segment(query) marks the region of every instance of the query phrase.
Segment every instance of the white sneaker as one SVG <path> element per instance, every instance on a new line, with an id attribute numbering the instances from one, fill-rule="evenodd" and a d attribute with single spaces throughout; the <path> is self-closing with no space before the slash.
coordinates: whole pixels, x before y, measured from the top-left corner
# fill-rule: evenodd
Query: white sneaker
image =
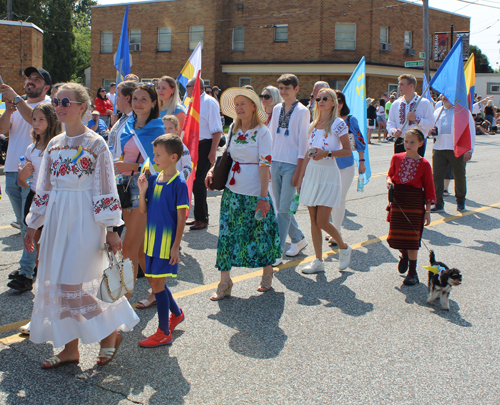
<path id="1" fill-rule="evenodd" d="M 294 257 L 298 255 L 302 249 L 304 249 L 308 244 L 304 237 L 302 240 L 297 243 L 291 243 L 290 247 L 288 251 L 286 251 L 286 256 Z"/>
<path id="2" fill-rule="evenodd" d="M 29 323 L 19 328 L 19 332 L 22 334 L 30 335 L 30 326 L 31 322 L 29 322 Z"/>
<path id="3" fill-rule="evenodd" d="M 348 245 L 347 244 L 347 249 L 340 249 L 339 252 L 339 271 L 342 271 L 346 269 L 350 264 L 351 260 L 352 248 Z"/>
<path id="4" fill-rule="evenodd" d="M 318 258 L 315 258 L 315 260 L 304 267 L 301 271 L 306 274 L 311 274 L 320 272 L 324 272 L 324 262 L 319 260 Z"/>
<path id="5" fill-rule="evenodd" d="M 15 222 L 11 222 L 10 225 L 12 227 L 19 230 L 20 228 L 20 227 L 19 223 L 18 223 L 14 221 Z"/>
<path id="6" fill-rule="evenodd" d="M 273 264 L 272 267 L 276 267 L 283 263 L 283 257 L 278 258 Z"/>

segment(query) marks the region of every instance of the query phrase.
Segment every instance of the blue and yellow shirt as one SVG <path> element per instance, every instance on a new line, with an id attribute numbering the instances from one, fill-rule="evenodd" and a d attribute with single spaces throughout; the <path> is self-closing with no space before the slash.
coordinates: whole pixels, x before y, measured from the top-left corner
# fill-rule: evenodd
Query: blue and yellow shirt
<path id="1" fill-rule="evenodd" d="M 189 200 L 187 184 L 178 172 L 167 182 L 158 182 L 158 173 L 150 176 L 148 180 L 149 185 L 146 193 L 147 209 L 147 225 L 145 235 L 144 251 L 147 256 L 164 259 L 169 259 L 171 246 L 175 240 L 175 236 L 177 228 L 177 209 L 189 208 Z"/>

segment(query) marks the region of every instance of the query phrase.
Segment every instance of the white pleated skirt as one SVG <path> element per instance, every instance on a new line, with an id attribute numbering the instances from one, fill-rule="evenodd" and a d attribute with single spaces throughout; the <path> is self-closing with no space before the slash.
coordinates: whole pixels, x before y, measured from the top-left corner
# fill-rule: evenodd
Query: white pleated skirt
<path id="1" fill-rule="evenodd" d="M 303 179 L 300 194 L 300 204 L 310 207 L 319 206 L 336 207 L 340 206 L 342 186 L 340 172 L 335 159 L 322 159 L 318 161 L 310 159 Z"/>

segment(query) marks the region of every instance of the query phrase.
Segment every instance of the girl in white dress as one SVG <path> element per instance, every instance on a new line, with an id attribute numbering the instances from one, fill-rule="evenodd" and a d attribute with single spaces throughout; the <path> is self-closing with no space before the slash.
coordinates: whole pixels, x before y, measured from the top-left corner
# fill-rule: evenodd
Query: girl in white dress
<path id="1" fill-rule="evenodd" d="M 112 227 L 122 225 L 121 209 L 116 189 L 112 159 L 104 139 L 83 125 L 81 119 L 91 103 L 84 86 L 73 83 L 61 85 L 56 99 L 52 100 L 58 119 L 65 124 L 66 132 L 53 138 L 49 143 L 44 154 L 31 210 L 26 219 L 29 228 L 25 237 L 25 248 L 33 252 L 33 238 L 37 228 L 44 226 L 40 240 L 39 267 L 31 325 L 30 339 L 35 343 L 52 341 L 55 347 L 65 346 L 64 350 L 42 363 L 42 368 L 48 369 L 79 362 L 78 338 L 84 343 L 102 342 L 97 364 L 102 365 L 109 363 L 114 357 L 123 337 L 117 333 L 117 328 L 127 332 L 140 321 L 126 298 L 122 297 L 111 305 L 96 298 L 103 272 L 108 265 L 105 241 L 115 253 L 122 246 L 118 235 L 112 231 Z"/>
<path id="2" fill-rule="evenodd" d="M 337 97 L 335 91 L 329 88 L 325 88 L 320 90 L 316 99 L 317 104 L 314 113 L 314 119 L 310 127 L 309 152 L 305 159 L 303 171 L 298 189 L 300 193 L 300 203 L 308 207 L 311 221 L 311 232 L 316 258 L 313 262 L 303 268 L 301 272 L 309 274 L 324 271 L 324 266 L 322 254 L 322 230 L 326 231 L 337 243 L 340 249 L 339 258 L 339 270 L 343 270 L 349 267 L 352 250 L 344 241 L 336 228 L 330 221 L 330 215 L 333 207 L 339 206 L 341 201 L 341 191 L 342 187 L 340 173 L 335 158 L 347 156 L 351 154 L 350 144 L 348 136 L 348 128 L 344 121 L 339 117 Z"/>

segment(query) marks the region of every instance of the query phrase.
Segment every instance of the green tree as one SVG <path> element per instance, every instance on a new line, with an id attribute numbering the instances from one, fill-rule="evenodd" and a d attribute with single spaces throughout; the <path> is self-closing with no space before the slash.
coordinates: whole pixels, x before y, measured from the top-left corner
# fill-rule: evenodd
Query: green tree
<path id="1" fill-rule="evenodd" d="M 74 29 L 75 39 L 76 61 L 76 68 L 72 78 L 73 81 L 82 82 L 84 71 L 90 65 L 91 53 L 91 29 L 88 23 L 88 15 L 84 12 L 80 12 L 74 14 Z"/>
<path id="2" fill-rule="evenodd" d="M 476 73 L 492 73 L 495 71 L 491 68 L 488 57 L 484 54 L 482 52 L 479 47 L 471 45 L 469 47 L 469 55 L 474 54 L 475 58 L 475 67 Z"/>

